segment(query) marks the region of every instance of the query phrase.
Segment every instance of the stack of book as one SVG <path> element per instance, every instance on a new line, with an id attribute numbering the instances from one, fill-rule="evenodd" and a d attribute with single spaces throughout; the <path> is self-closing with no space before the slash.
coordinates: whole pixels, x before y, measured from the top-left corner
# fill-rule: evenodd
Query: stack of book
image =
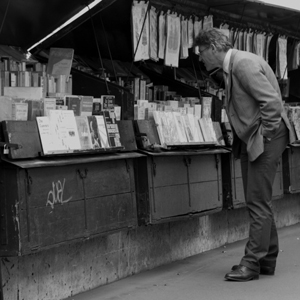
<path id="1" fill-rule="evenodd" d="M 142 121 L 154 121 L 155 127 L 159 141 L 158 144 L 165 146 L 201 144 L 205 144 L 209 143 L 217 145 L 225 145 L 220 123 L 218 122 L 213 122 L 211 117 L 212 101 L 212 97 L 203 97 L 202 99 L 192 98 L 187 101 L 184 100 L 180 101 L 170 100 L 164 101 L 150 102 L 146 100 L 137 100 L 137 103 L 135 107 L 135 118 L 137 127 L 142 127 L 137 131 L 139 132 L 153 137 L 153 126 L 145 126 Z M 149 130 L 149 132 L 142 132 Z"/>
<path id="2" fill-rule="evenodd" d="M 284 106 L 288 117 L 291 125 L 292 125 L 292 129 L 293 133 L 294 134 L 297 141 L 300 141 L 300 107 L 299 103 L 294 103 L 288 104 L 286 102 Z"/>

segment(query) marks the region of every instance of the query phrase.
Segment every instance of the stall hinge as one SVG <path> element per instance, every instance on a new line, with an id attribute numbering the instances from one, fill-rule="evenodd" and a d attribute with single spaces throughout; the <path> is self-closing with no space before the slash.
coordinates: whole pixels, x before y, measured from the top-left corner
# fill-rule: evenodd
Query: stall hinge
<path id="1" fill-rule="evenodd" d="M 152 166 L 153 176 L 156 176 L 156 162 L 155 164 L 154 160 L 152 156 Z"/>
<path id="2" fill-rule="evenodd" d="M 130 164 L 129 164 L 127 159 L 125 159 L 126 167 L 127 173 L 131 172 L 130 171 Z"/>
<path id="3" fill-rule="evenodd" d="M 190 178 L 190 172 L 189 167 L 191 164 L 191 158 L 185 156 L 183 160 L 184 160 L 184 163 L 186 167 L 187 173 L 188 189 L 189 205 L 190 208 L 192 205 L 191 195 Z"/>
<path id="4" fill-rule="evenodd" d="M 219 162 L 220 162 L 218 157 L 219 156 L 215 154 L 216 170 L 217 169 L 218 171 L 219 167 Z"/>
<path id="5" fill-rule="evenodd" d="M 26 181 L 27 191 L 28 195 L 31 195 L 31 188 L 32 184 L 33 180 L 32 182 L 32 178 L 29 174 L 27 169 L 26 171 Z"/>
<path id="6" fill-rule="evenodd" d="M 191 165 L 191 158 L 189 157 L 184 157 L 184 165 L 185 163 L 186 167 L 190 167 L 188 166 Z"/>
<path id="7" fill-rule="evenodd" d="M 87 177 L 88 169 L 82 170 L 78 169 L 77 172 L 78 172 L 80 177 L 83 179 L 85 179 Z"/>

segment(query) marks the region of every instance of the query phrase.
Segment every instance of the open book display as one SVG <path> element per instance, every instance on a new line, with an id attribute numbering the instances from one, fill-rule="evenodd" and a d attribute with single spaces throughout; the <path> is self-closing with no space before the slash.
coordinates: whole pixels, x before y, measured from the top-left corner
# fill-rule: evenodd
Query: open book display
<path id="1" fill-rule="evenodd" d="M 182 114 L 178 112 L 164 111 L 154 111 L 153 116 L 159 140 L 158 144 L 164 147 L 181 146 L 187 147 L 194 146 L 211 146 L 220 145 L 224 146 L 225 144 L 221 131 L 220 124 L 217 122 L 212 122 L 212 118 L 199 118 L 192 114 Z M 138 132 L 141 134 L 149 134 L 146 132 Z M 144 122 L 148 122 L 151 120 L 144 120 Z M 139 124 L 143 122 L 140 120 Z"/>
<path id="2" fill-rule="evenodd" d="M 95 116 L 74 116 L 74 110 L 49 110 L 49 116 L 40 117 L 36 117 L 40 139 L 43 151 L 43 155 L 48 155 L 68 153 L 101 152 L 111 152 L 123 149 L 123 148 L 120 142 L 120 136 L 118 126 L 115 122 L 114 112 L 103 112 L 102 114 Z"/>

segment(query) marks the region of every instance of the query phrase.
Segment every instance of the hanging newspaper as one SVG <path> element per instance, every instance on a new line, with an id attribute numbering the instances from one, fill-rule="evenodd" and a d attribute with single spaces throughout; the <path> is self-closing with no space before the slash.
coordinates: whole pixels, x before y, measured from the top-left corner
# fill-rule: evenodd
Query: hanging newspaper
<path id="1" fill-rule="evenodd" d="M 157 13 L 155 8 L 153 7 L 151 7 L 150 12 L 150 58 L 155 61 L 158 61 L 158 47 L 157 24 Z"/>
<path id="2" fill-rule="evenodd" d="M 167 41 L 166 46 L 165 61 L 165 65 L 167 66 L 178 67 L 179 63 L 179 59 L 180 41 L 181 35 L 180 37 L 181 30 L 180 26 L 181 24 L 180 19 L 181 18 L 176 15 L 178 14 L 168 14 L 167 17 Z"/>
<path id="3" fill-rule="evenodd" d="M 149 19 L 148 8 L 149 2 L 145 3 L 145 1 L 133 1 L 132 10 L 132 23 L 133 45 L 133 49 L 134 61 L 146 60 L 150 58 L 149 53 Z"/>
<path id="4" fill-rule="evenodd" d="M 158 55 L 160 59 L 164 59 L 165 57 L 166 39 L 166 16 L 162 11 L 159 16 L 159 53 Z"/>

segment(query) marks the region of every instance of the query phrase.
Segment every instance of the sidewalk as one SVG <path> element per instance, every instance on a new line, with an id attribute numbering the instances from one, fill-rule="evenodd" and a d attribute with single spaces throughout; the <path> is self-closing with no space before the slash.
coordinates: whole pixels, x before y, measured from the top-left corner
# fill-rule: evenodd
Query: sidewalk
<path id="1" fill-rule="evenodd" d="M 216 249 L 200 254 L 126 278 L 105 286 L 68 298 L 74 300 L 190 300 L 270 300 L 295 300 L 300 299 L 300 224 L 279 229 L 280 252 L 277 266 L 275 276 L 266 276 L 260 275 L 260 279 L 247 282 L 229 282 L 224 280 L 224 275 L 229 272 L 232 265 L 239 263 L 244 251 L 245 240 L 241 241 Z"/>

